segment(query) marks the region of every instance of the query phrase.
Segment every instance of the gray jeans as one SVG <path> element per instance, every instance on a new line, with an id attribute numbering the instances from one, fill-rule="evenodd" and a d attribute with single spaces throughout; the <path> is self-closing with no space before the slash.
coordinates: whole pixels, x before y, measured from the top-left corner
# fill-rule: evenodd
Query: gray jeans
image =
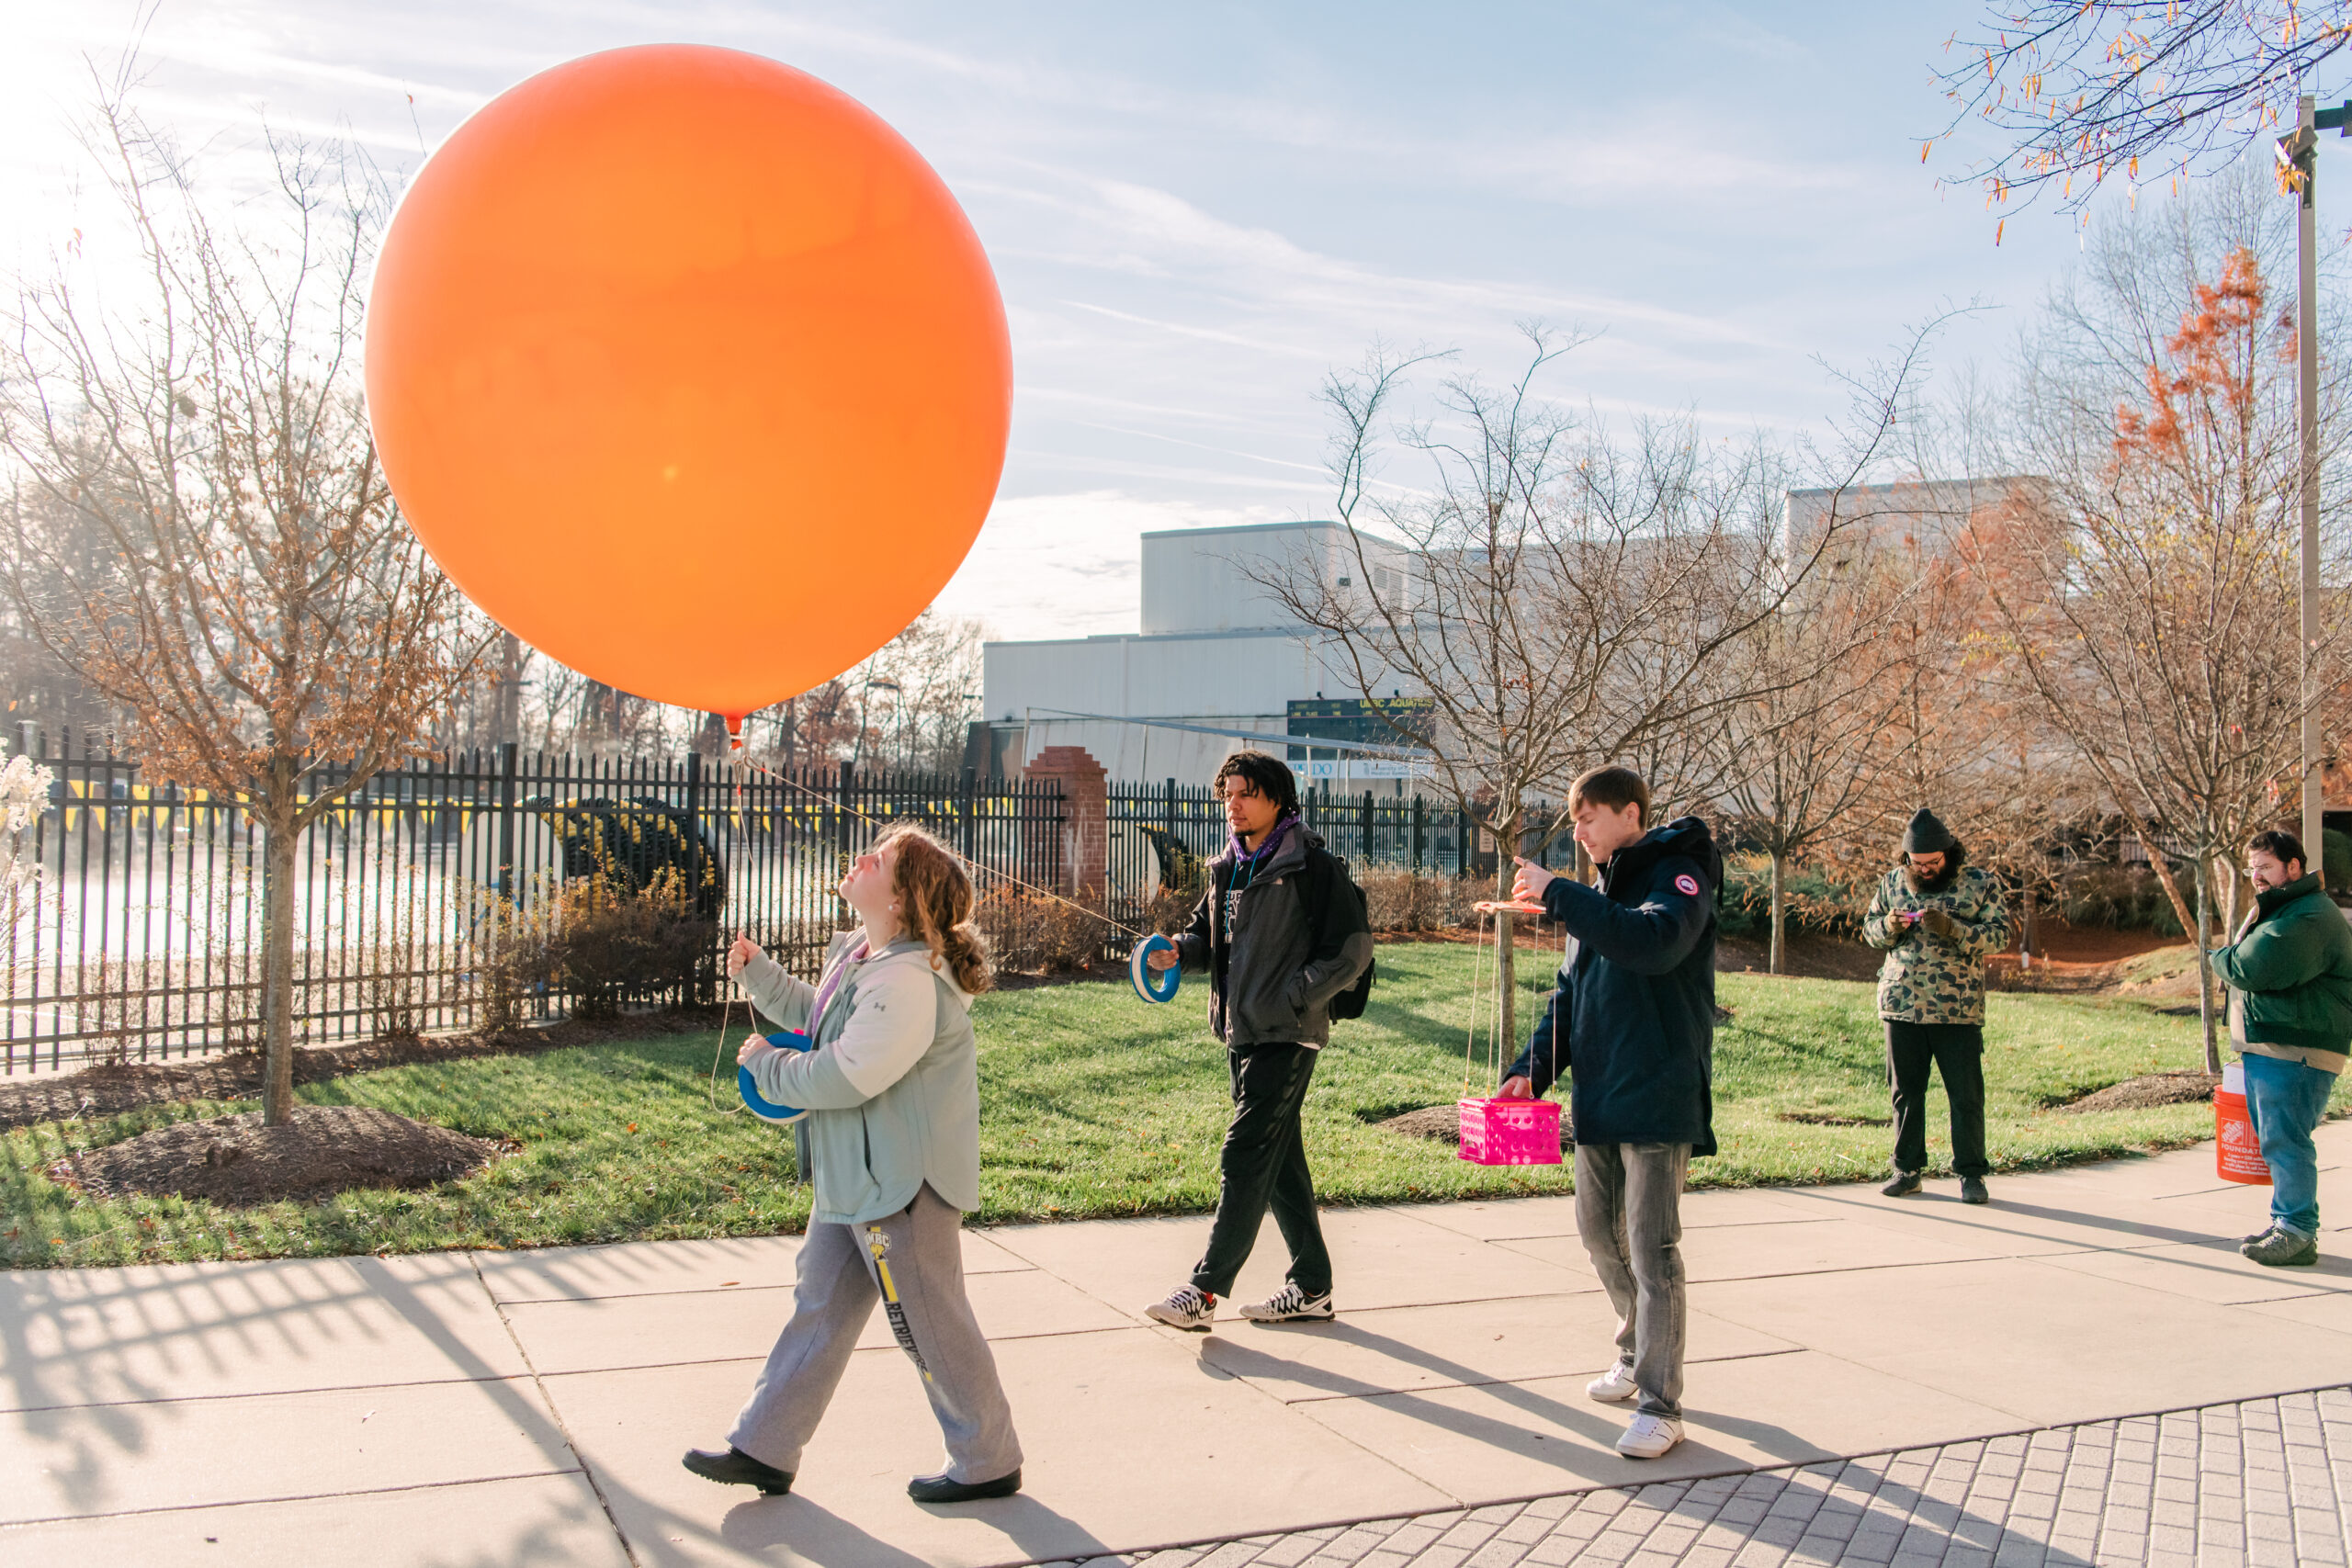
<path id="1" fill-rule="evenodd" d="M 960 1482 L 995 1481 L 1020 1467 L 1023 1458 L 990 1350 L 976 1322 L 966 1292 L 960 1258 L 960 1213 L 925 1185 L 907 1211 L 860 1226 L 811 1223 L 798 1255 L 793 1312 L 728 1437 L 731 1446 L 780 1470 L 797 1472 L 807 1442 L 822 1416 L 877 1301 L 884 1304 L 899 1344 L 914 1363 L 945 1438 L 948 1475 Z"/>
<path id="2" fill-rule="evenodd" d="M 1679 1246 L 1679 1201 L 1690 1157 L 1690 1144 L 1579 1145 L 1575 1149 L 1575 1199 L 1578 1234 L 1620 1322 L 1615 1340 L 1620 1364 L 1630 1368 L 1640 1393 L 1639 1411 L 1679 1419 L 1686 1334 L 1686 1287 Z"/>

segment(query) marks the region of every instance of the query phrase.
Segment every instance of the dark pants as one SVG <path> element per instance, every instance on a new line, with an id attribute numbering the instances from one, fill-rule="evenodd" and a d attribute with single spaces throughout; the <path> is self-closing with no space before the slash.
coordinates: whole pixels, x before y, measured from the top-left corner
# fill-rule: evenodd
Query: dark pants
<path id="1" fill-rule="evenodd" d="M 1918 1174 L 1927 1168 L 1925 1105 L 1931 1065 L 1940 1074 L 1950 1105 L 1953 1168 L 1960 1176 L 1984 1177 L 1991 1172 L 1985 1153 L 1982 1025 L 1928 1024 L 1886 1020 L 1887 1060 L 1895 1134 L 1894 1166 L 1900 1174 Z"/>
<path id="2" fill-rule="evenodd" d="M 1298 1044 L 1269 1043 L 1228 1049 L 1234 1113 L 1222 1147 L 1220 1196 L 1206 1251 L 1193 1270 L 1191 1283 L 1211 1295 L 1226 1297 L 1250 1252 L 1270 1205 L 1293 1258 L 1287 1278 L 1312 1296 L 1329 1292 L 1332 1269 L 1320 1228 L 1300 1123 L 1301 1111 L 1318 1052 Z"/>

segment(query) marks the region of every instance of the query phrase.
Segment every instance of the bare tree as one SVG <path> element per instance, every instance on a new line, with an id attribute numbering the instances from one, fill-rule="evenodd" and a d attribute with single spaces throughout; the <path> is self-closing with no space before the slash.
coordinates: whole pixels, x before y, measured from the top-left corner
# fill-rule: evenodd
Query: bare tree
<path id="1" fill-rule="evenodd" d="M 1779 608 L 1840 535 L 1838 515 L 1789 558 L 1776 528 L 1778 468 L 1758 446 L 1712 452 L 1686 422 L 1645 422 L 1623 448 L 1543 396 L 1540 379 L 1580 338 L 1531 325 L 1524 368 L 1501 387 L 1464 373 L 1442 381 L 1429 420 L 1393 418 L 1411 371 L 1439 356 L 1374 350 L 1360 372 L 1329 377 L 1323 394 L 1338 423 L 1331 463 L 1343 536 L 1335 558 L 1262 562 L 1252 573 L 1287 614 L 1324 635 L 1327 661 L 1360 694 L 1408 688 L 1431 701 L 1429 734 L 1382 710 L 1402 746 L 1427 750 L 1433 773 L 1462 810 L 1475 814 L 1507 852 L 1498 856 L 1497 897 L 1506 897 L 1530 802 L 1541 788 L 1561 789 L 1577 773 L 1714 712 L 1737 694 L 1708 678 L 1728 651 Z M 1905 395 L 1925 335 L 1866 400 L 1864 441 L 1849 455 L 1848 479 L 1870 462 Z M 1391 443 L 1426 463 L 1421 488 L 1388 485 L 1378 471 Z M 1501 916 L 1501 1031 L 1515 1031 L 1511 918 Z"/>
<path id="2" fill-rule="evenodd" d="M 1770 861 L 1769 971 L 1784 971 L 1787 880 L 1790 866 L 1832 839 L 1852 835 L 1857 818 L 1881 815 L 1870 809 L 1886 737 L 1905 700 L 1907 682 L 1888 679 L 1893 657 L 1883 634 L 1884 616 L 1905 598 L 1902 586 L 1873 571 L 1860 550 L 1836 562 L 1799 601 L 1759 623 L 1734 651 L 1732 679 L 1747 694 L 1727 706 L 1719 741 L 1723 760 L 1721 798 L 1738 818 L 1747 839 L 1760 843 Z"/>
<path id="3" fill-rule="evenodd" d="M 2205 952 L 2213 891 L 2228 921 L 2236 915 L 2240 883 L 2227 863 L 2248 832 L 2273 818 L 2300 776 L 2300 730 L 2304 710 L 2294 604 L 2300 467 L 2291 368 L 2291 326 L 2269 309 L 2263 251 L 2277 236 L 2224 189 L 2178 209 L 2160 230 L 2114 225 L 2103 231 L 2090 288 L 2060 295 L 2025 364 L 2019 444 L 2051 481 L 2041 503 L 2026 500 L 1972 533 L 1969 548 L 2000 616 L 2015 668 L 2142 840 L 2183 929 L 2197 933 L 2209 1069 L 2219 1064 Z M 2314 649 L 2324 700 L 2341 711 L 2343 636 L 2336 617 Z M 2341 453 L 2340 381 L 2331 377 L 2323 401 L 2324 443 L 2332 460 Z M 2165 845 L 2186 847 L 2196 882 L 2185 894 L 2170 866 Z M 2341 508 L 2326 517 L 2329 552 L 2341 561 Z M 2131 381 L 2115 372 L 2141 354 Z"/>
<path id="4" fill-rule="evenodd" d="M 951 773 L 961 767 L 967 723 L 981 691 L 981 645 L 987 633 L 979 622 L 927 609 L 845 680 L 852 690 L 884 692 L 888 694 L 865 705 L 866 756 L 896 767 Z"/>
<path id="5" fill-rule="evenodd" d="M 155 774 L 236 799 L 266 833 L 263 1014 L 268 1122 L 289 1117 L 296 845 L 300 835 L 379 770 L 414 754 L 473 660 L 447 635 L 458 599 L 405 527 L 379 466 L 364 413 L 357 359 L 368 265 L 387 205 L 382 186 L 350 150 L 270 138 L 276 187 L 233 230 L 217 227 L 191 164 L 127 103 L 127 75 L 101 87 L 91 141 L 141 257 L 137 289 L 100 296 L 86 267 L 61 257 L 46 276 L 20 282 L 0 348 L 0 435 L 18 472 L 6 583 L 27 626 L 77 678 L 137 714 L 137 751 Z M 110 547 L 97 560 L 74 554 L 74 540 L 92 532 Z M 333 760 L 351 764 L 341 783 L 320 788 L 316 771 Z"/>
<path id="6" fill-rule="evenodd" d="M 2210 173 L 2236 160 L 2253 141 L 2293 120 L 2294 100 L 2352 40 L 2352 0 L 1992 0 L 1975 31 L 1949 39 L 1940 80 L 1955 107 L 1950 127 L 1922 148 L 1923 161 L 1936 140 L 1954 140 L 1970 118 L 1988 122 L 2007 145 L 1969 170 L 1996 207 L 2054 190 L 2064 210 L 2078 210 L 2109 178 L 2120 176 L 2136 190 L 2142 179 Z"/>

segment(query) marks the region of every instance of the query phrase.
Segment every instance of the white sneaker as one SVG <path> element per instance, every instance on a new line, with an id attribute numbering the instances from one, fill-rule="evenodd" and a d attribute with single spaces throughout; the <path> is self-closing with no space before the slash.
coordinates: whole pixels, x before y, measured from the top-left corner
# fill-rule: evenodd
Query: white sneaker
<path id="1" fill-rule="evenodd" d="M 1607 1372 L 1588 1383 L 1586 1391 L 1589 1398 L 1600 1403 L 1619 1403 L 1635 1396 L 1639 1392 L 1631 1366 L 1619 1362 Z"/>
<path id="2" fill-rule="evenodd" d="M 1287 1283 L 1268 1301 L 1245 1304 L 1238 1310 L 1243 1319 L 1260 1323 L 1276 1323 L 1287 1321 L 1330 1321 L 1336 1316 L 1331 1295 L 1329 1292 L 1310 1296 L 1295 1283 Z"/>
<path id="3" fill-rule="evenodd" d="M 1212 1326 L 1217 1302 L 1215 1297 L 1187 1283 L 1173 1292 L 1166 1299 L 1144 1309 L 1148 1317 L 1173 1327 L 1193 1332 L 1204 1332 Z"/>
<path id="4" fill-rule="evenodd" d="M 1683 1439 L 1683 1428 L 1680 1420 L 1644 1413 L 1636 1415 L 1626 1431 L 1614 1445 L 1620 1453 L 1629 1458 L 1652 1459 L 1662 1457 Z"/>

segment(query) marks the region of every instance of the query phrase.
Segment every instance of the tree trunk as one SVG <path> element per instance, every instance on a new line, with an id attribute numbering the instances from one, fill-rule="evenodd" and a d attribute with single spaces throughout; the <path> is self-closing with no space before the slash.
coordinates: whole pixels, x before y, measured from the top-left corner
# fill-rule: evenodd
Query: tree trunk
<path id="1" fill-rule="evenodd" d="M 292 982 L 297 834 L 293 827 L 293 760 L 280 757 L 272 761 L 278 797 L 269 805 L 264 850 L 264 965 L 263 1020 L 265 1070 L 264 1106 L 265 1125 L 286 1125 L 292 1111 Z"/>
<path id="2" fill-rule="evenodd" d="M 2022 892 L 2021 942 L 2023 953 L 2030 957 L 2037 957 L 2041 955 L 2038 939 L 2038 902 L 2036 890 L 2029 886 Z"/>
<path id="3" fill-rule="evenodd" d="M 2197 875 L 2196 931 L 2193 934 L 2199 987 L 2199 1009 L 2204 1042 L 2205 1071 L 2217 1074 L 2222 1070 L 2215 1023 L 2212 972 L 2206 941 L 2209 905 L 2208 884 L 2203 850 L 2200 846 Z"/>
<path id="4" fill-rule="evenodd" d="M 496 743 L 519 742 L 521 682 L 525 655 L 521 639 L 511 631 L 502 634 L 500 664 L 497 684 L 494 725 Z"/>
<path id="5" fill-rule="evenodd" d="M 1785 854 L 1776 849 L 1770 855 L 1769 973 L 1781 976 L 1784 969 L 1785 919 L 1784 893 Z"/>

